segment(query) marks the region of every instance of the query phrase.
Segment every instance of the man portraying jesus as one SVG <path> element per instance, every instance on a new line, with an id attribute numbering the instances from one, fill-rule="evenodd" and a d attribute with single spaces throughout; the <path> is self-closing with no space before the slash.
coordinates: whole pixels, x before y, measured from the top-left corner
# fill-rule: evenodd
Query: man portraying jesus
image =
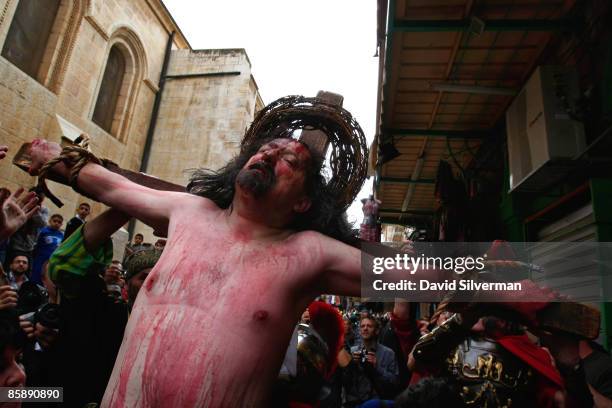
<path id="1" fill-rule="evenodd" d="M 348 229 L 336 196 L 330 192 L 321 171 L 321 164 L 306 144 L 288 137 L 267 139 L 260 134 L 256 140 L 244 146 L 240 154 L 218 172 L 198 171 L 193 177 L 186 193 L 153 190 L 134 183 L 96 164 L 88 163 L 79 172 L 77 186 L 86 195 L 143 221 L 158 231 L 167 231 L 168 241 L 161 258 L 147 278 L 136 301 L 102 405 L 108 407 L 264 407 L 278 372 L 293 329 L 303 310 L 321 293 L 360 296 L 360 254 L 358 250 L 339 241 L 348 236 Z M 42 140 L 34 140 L 30 153 L 32 160 L 31 174 L 37 174 L 42 165 L 61 154 L 60 145 Z M 60 161 L 51 171 L 57 175 L 68 177 L 70 166 Z"/>

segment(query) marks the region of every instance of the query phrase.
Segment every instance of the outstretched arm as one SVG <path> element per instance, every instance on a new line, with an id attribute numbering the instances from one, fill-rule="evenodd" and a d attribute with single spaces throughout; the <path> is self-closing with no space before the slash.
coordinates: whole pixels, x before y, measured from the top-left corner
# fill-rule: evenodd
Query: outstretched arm
<path id="1" fill-rule="evenodd" d="M 91 252 L 96 251 L 101 246 L 118 230 L 126 223 L 129 221 L 130 217 L 126 214 L 112 208 L 111 208 L 87 223 L 83 227 L 83 231 L 84 243 L 87 250 Z"/>
<path id="2" fill-rule="evenodd" d="M 323 235 L 319 235 L 319 244 L 322 252 L 323 272 L 320 277 L 321 293 L 326 293 L 350 296 L 361 296 L 361 251 L 358 249 Z"/>
<path id="3" fill-rule="evenodd" d="M 323 235 L 317 233 L 318 237 L 317 241 L 323 264 L 322 268 L 324 272 L 319 280 L 321 287 L 321 293 L 326 293 L 351 296 L 361 296 L 362 266 L 362 260 L 366 261 L 367 264 L 371 264 L 374 255 L 365 252 Z M 397 280 L 405 278 L 405 271 L 400 269 L 389 269 L 385 268 L 386 273 L 385 278 L 391 280 Z M 441 279 L 435 271 L 428 271 L 428 275 L 429 279 L 437 281 Z"/>
<path id="4" fill-rule="evenodd" d="M 119 175 L 109 171 L 100 165 L 89 163 L 82 168 L 78 177 L 78 188 L 90 197 L 107 205 L 139 219 L 161 232 L 166 229 L 169 216 L 173 206 L 178 202 L 177 198 L 184 194 L 172 192 L 154 190 L 134 183 Z M 32 159 L 31 174 L 36 176 L 43 165 L 60 154 L 62 148 L 59 144 L 37 139 L 32 142 L 30 154 Z M 63 163 L 59 163 L 51 170 L 56 174 L 68 179 L 70 169 Z"/>

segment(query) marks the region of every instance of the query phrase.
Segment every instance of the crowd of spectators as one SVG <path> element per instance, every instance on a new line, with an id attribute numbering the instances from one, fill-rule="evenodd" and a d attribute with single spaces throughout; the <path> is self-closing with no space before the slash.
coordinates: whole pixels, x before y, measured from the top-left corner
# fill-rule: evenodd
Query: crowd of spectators
<path id="1" fill-rule="evenodd" d="M 160 240 L 154 245 L 144 243 L 140 233 L 126 248 L 127 255 L 122 261 L 113 259 L 111 235 L 128 221 L 129 217 L 112 209 L 89 221 L 90 205 L 82 202 L 63 231 L 64 218 L 59 214 L 50 214 L 43 204 L 44 194 L 35 187 L 27 192 L 20 188 L 13 193 L 5 189 L 0 190 L 0 387 L 46 386 L 60 386 L 64 388 L 64 405 L 79 407 L 100 402 L 115 361 L 132 305 L 147 275 L 157 261 L 165 245 L 165 240 Z M 6 156 L 7 148 L 0 145 L 0 160 Z"/>
<path id="2" fill-rule="evenodd" d="M 517 314 L 508 314 L 504 317 L 493 307 L 456 310 L 449 304 L 441 303 L 430 318 L 417 319 L 417 304 L 396 299 L 391 311 L 374 313 L 364 307 L 345 310 L 338 308 L 338 314 L 342 313 L 344 344 L 337 356 L 337 369 L 327 380 L 322 398 L 318 402 L 299 406 L 352 408 L 399 407 L 500 407 L 505 406 L 590 407 L 612 407 L 612 360 L 608 352 L 598 343 L 560 332 L 536 338 L 525 325 L 518 322 Z M 301 320 L 302 325 L 309 323 L 309 315 L 304 313 Z"/>

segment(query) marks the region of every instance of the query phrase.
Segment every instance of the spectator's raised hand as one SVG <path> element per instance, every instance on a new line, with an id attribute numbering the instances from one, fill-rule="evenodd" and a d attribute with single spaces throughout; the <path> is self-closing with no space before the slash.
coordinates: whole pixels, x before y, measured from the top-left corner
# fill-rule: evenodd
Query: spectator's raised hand
<path id="1" fill-rule="evenodd" d="M 17 293 L 13 290 L 11 286 L 7 285 L 3 285 L 5 286 L 0 286 L 0 310 L 8 309 L 16 307 L 17 303 Z"/>
<path id="2" fill-rule="evenodd" d="M 374 352 L 368 352 L 366 356 L 366 361 L 372 365 L 372 366 L 376 366 L 377 362 L 376 355 Z"/>
<path id="3" fill-rule="evenodd" d="M 8 151 L 8 147 L 4 145 L 0 145 L 0 160 L 1 160 L 5 158 Z"/>
<path id="4" fill-rule="evenodd" d="M 0 191 L 0 240 L 4 240 L 13 234 L 31 217 L 39 210 L 39 206 L 37 205 L 38 199 L 34 192 L 25 193 L 23 188 L 17 189 L 12 195 L 9 190 L 2 188 Z"/>

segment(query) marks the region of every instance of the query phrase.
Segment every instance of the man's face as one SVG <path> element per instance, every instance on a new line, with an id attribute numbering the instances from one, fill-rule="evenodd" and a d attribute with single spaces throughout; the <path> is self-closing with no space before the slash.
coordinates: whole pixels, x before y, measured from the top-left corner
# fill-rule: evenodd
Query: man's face
<path id="1" fill-rule="evenodd" d="M 13 273 L 17 275 L 21 275 L 27 272 L 29 266 L 29 262 L 27 257 L 23 256 L 16 256 L 13 260 L 10 265 L 10 268 Z"/>
<path id="2" fill-rule="evenodd" d="M 61 227 L 63 223 L 63 219 L 60 217 L 52 217 L 49 221 L 49 227 L 55 230 L 59 230 Z"/>
<path id="3" fill-rule="evenodd" d="M 127 283 L 128 285 L 127 289 L 128 293 L 128 301 L 133 304 L 139 291 L 143 284 L 146 278 L 152 269 L 153 268 L 147 268 L 134 275 Z"/>
<path id="4" fill-rule="evenodd" d="M 90 213 L 90 207 L 86 205 L 80 205 L 77 211 L 78 214 L 80 218 L 85 219 Z"/>
<path id="5" fill-rule="evenodd" d="M 120 268 L 119 264 L 111 264 L 106 270 L 104 275 L 104 279 L 107 285 L 110 284 L 115 284 L 119 282 L 120 272 Z"/>
<path id="6" fill-rule="evenodd" d="M 345 332 L 346 334 L 350 333 L 352 329 L 351 324 L 349 319 L 343 319 L 343 321 Z"/>
<path id="7" fill-rule="evenodd" d="M 375 339 L 377 335 L 376 325 L 375 322 L 368 318 L 364 319 L 362 319 L 360 323 L 360 333 L 363 340 L 368 340 Z"/>
<path id="8" fill-rule="evenodd" d="M 12 346 L 8 346 L 4 348 L 4 352 L 0 356 L 0 387 L 24 387 L 26 378 L 23 367 L 17 361 L 17 359 L 21 353 L 21 350 L 16 349 Z"/>
<path id="9" fill-rule="evenodd" d="M 139 245 L 142 244 L 143 240 L 143 236 L 141 235 L 136 235 L 134 238 L 134 243 L 135 245 Z"/>
<path id="10" fill-rule="evenodd" d="M 258 198 L 268 194 L 277 201 L 288 202 L 302 198 L 304 194 L 304 182 L 307 168 L 310 164 L 311 157 L 307 148 L 302 144 L 292 139 L 285 138 L 283 139 L 276 139 L 262 146 L 257 153 L 250 158 L 238 175 L 236 182 L 238 187 Z"/>

